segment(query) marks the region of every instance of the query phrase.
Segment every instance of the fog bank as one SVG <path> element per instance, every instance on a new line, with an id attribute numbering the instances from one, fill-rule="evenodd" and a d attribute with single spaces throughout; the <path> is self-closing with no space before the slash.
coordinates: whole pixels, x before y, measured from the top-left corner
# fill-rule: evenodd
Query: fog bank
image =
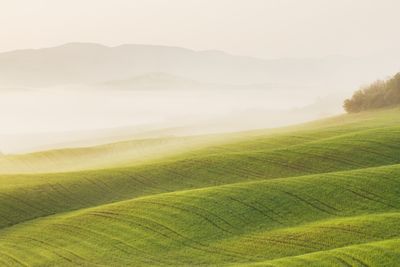
<path id="1" fill-rule="evenodd" d="M 94 92 L 87 88 L 60 89 L 48 88 L 46 89 L 1 91 L 0 96 L 0 150 L 7 153 L 25 151 L 50 144 L 71 141 L 80 139 L 80 133 L 84 132 L 116 128 L 140 126 L 142 131 L 181 127 L 186 127 L 186 134 L 193 134 L 230 131 L 279 126 L 300 122 L 340 112 L 340 106 L 334 104 L 313 110 L 308 110 L 321 100 L 301 90 L 260 90 L 256 89 L 242 90 L 179 90 L 153 91 L 102 90 Z M 81 138 L 90 138 L 86 133 Z"/>

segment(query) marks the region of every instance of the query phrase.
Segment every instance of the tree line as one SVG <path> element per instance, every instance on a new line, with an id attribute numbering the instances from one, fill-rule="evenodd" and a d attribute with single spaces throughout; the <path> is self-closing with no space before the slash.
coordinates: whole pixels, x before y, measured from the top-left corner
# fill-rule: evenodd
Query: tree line
<path id="1" fill-rule="evenodd" d="M 350 99 L 346 99 L 343 106 L 347 113 L 355 113 L 367 110 L 400 105 L 400 73 L 398 73 L 394 76 L 386 80 L 378 80 L 371 84 L 356 91 Z"/>

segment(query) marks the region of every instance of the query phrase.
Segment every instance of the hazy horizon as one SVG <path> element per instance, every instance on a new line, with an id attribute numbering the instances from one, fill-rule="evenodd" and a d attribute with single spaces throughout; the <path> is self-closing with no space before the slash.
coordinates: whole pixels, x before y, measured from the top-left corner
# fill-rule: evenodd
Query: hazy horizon
<path id="1" fill-rule="evenodd" d="M 0 44 L 0 151 L 15 152 L 58 143 L 69 143 L 71 138 L 50 138 L 61 133 L 77 133 L 102 129 L 149 126 L 157 128 L 180 127 L 193 128 L 188 134 L 279 127 L 343 113 L 342 102 L 360 87 L 377 79 L 384 79 L 400 70 L 400 36 L 396 34 L 400 19 L 397 15 L 400 2 L 392 0 L 376 1 L 280 0 L 229 1 L 193 0 L 116 0 L 59 1 L 41 0 L 35 1 L 18 0 L 2 2 L 0 12 L 0 35 L 5 37 Z"/>

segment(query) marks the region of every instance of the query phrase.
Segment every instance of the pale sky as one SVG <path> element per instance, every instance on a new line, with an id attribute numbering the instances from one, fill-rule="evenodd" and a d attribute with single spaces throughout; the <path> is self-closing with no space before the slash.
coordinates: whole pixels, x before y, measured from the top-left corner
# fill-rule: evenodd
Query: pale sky
<path id="1" fill-rule="evenodd" d="M 384 53 L 390 51 L 397 51 L 400 46 L 399 22 L 400 1 L 394 0 L 171 0 L 0 0 L 0 52 L 17 49 L 54 46 L 69 42 L 94 42 L 112 46 L 128 43 L 153 44 L 177 46 L 200 50 L 216 49 L 239 55 L 247 55 L 268 58 L 293 57 L 319 57 L 333 55 L 362 56 Z"/>

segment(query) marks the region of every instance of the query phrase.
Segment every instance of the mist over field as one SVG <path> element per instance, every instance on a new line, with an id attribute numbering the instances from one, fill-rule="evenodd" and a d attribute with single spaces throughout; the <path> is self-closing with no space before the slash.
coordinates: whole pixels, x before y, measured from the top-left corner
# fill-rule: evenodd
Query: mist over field
<path id="1" fill-rule="evenodd" d="M 218 132 L 280 126 L 340 112 L 340 108 L 327 107 L 325 113 L 319 111 L 316 115 L 304 109 L 319 99 L 311 100 L 302 93 L 297 94 L 294 101 L 287 101 L 287 92 L 279 92 L 279 90 L 232 90 L 227 94 L 226 90 L 192 90 L 188 88 L 181 90 L 155 91 L 138 90 L 134 91 L 125 90 L 113 91 L 102 90 L 96 93 L 86 88 L 59 91 L 46 88 L 13 92 L 1 93 L 0 103 L 1 135 L 0 145 L 5 152 L 16 150 L 32 149 L 36 146 L 45 145 L 41 141 L 29 138 L 29 136 L 36 135 L 54 136 L 63 132 L 69 133 L 78 139 L 80 132 L 137 126 L 146 126 L 150 128 L 157 128 L 186 127 L 186 134 L 195 134 L 211 132 Z M 293 112 L 297 108 L 300 112 Z"/>
<path id="2" fill-rule="evenodd" d="M 0 7 L 0 267 L 157 266 L 249 267 L 254 266 L 307 267 L 333 266 L 400 267 L 400 59 L 400 0 L 108 0 L 1 0 Z"/>
<path id="3" fill-rule="evenodd" d="M 212 133 L 277 127 L 307 121 L 342 113 L 342 100 L 360 85 L 374 79 L 377 74 L 389 73 L 397 67 L 396 57 L 386 58 L 367 57 L 363 58 L 339 57 L 269 60 L 233 55 L 220 51 L 196 51 L 177 47 L 142 45 L 128 45 L 112 47 L 89 43 L 70 43 L 56 47 L 0 53 L 0 122 L 0 148 L 5 153 L 34 151 L 46 148 L 55 148 L 76 144 L 85 145 L 84 140 L 93 140 L 86 145 L 118 140 L 122 138 L 106 139 L 103 133 L 112 130 L 140 127 L 141 131 L 160 129 L 180 128 L 177 132 L 169 131 L 170 135 Z M 88 131 L 93 134 L 91 139 Z"/>
<path id="4" fill-rule="evenodd" d="M 132 134 L 168 130 L 169 135 L 221 132 L 277 127 L 343 113 L 342 103 L 354 90 L 377 79 L 385 79 L 399 69 L 400 55 L 398 51 L 399 39 L 396 33 L 397 1 L 387 0 L 379 4 L 374 1 L 341 1 L 335 2 L 310 0 L 305 4 L 291 0 L 275 1 L 256 0 L 247 6 L 241 1 L 164 1 L 160 0 L 140 1 L 119 0 L 111 7 L 108 0 L 90 0 L 80 3 L 56 2 L 41 0 L 37 3 L 21 0 L 5 3 L 0 19 L 0 35 L 4 37 L 0 45 L 0 151 L 7 153 L 23 152 L 74 145 L 89 145 L 130 138 Z"/>

